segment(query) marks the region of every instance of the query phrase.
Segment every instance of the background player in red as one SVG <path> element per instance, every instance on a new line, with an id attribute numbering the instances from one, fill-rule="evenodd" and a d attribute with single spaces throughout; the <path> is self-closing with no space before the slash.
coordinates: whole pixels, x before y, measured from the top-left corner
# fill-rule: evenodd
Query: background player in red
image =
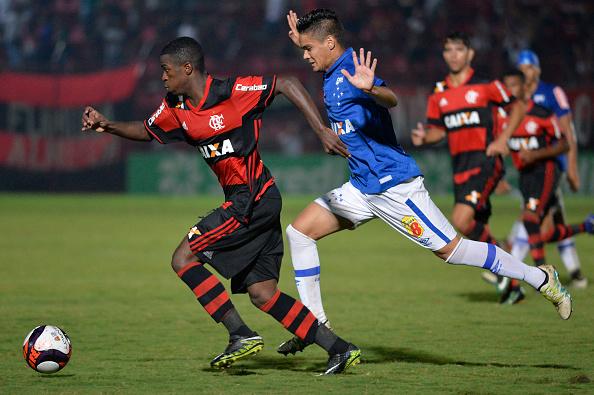
<path id="1" fill-rule="evenodd" d="M 490 81 L 477 75 L 471 65 L 474 53 L 466 33 L 454 32 L 445 37 L 443 55 L 449 71 L 444 81 L 437 82 L 434 92 L 428 99 L 427 110 L 427 130 L 421 122 L 412 132 L 412 143 L 417 146 L 439 142 L 447 137 L 448 145 L 452 160 L 455 203 L 452 215 L 452 222 L 457 229 L 469 239 L 491 243 L 497 243 L 489 230 L 488 222 L 491 212 L 490 196 L 505 172 L 501 155 L 507 152 L 506 140 L 521 120 L 524 110 L 520 103 L 513 105 L 506 130 L 501 131 L 500 136 L 494 136 L 495 114 L 494 107 L 508 105 L 512 102 L 513 98 L 499 80 Z M 507 295 L 511 289 L 507 287 L 507 292 L 503 293 L 501 300 L 507 299 Z M 515 283 L 512 287 L 519 288 L 519 283 Z"/>
<path id="2" fill-rule="evenodd" d="M 326 150 L 347 155 L 345 148 L 332 131 L 324 126 L 317 108 L 299 81 L 294 78 L 256 76 L 216 79 L 205 72 L 202 48 L 193 38 L 181 37 L 169 42 L 161 52 L 162 79 L 168 94 L 154 114 L 143 122 L 113 122 L 89 106 L 83 113 L 83 130 L 92 129 L 139 141 L 156 140 L 161 143 L 183 141 L 195 147 L 217 176 L 225 194 L 225 203 L 198 222 L 182 240 L 173 254 L 171 265 L 180 278 L 194 293 L 200 303 L 216 322 L 222 322 L 230 334 L 229 346 L 210 363 L 215 367 L 227 367 L 239 359 L 260 351 L 263 346 L 262 338 L 248 327 L 239 315 L 222 284 L 203 264 L 208 263 L 226 278 L 231 278 L 232 293 L 248 293 L 253 304 L 279 321 L 284 327 L 307 343 L 317 343 L 330 354 L 325 374 L 339 373 L 359 362 L 360 352 L 358 348 L 344 341 L 318 322 L 314 316 L 302 303 L 279 291 L 277 285 L 283 252 L 282 230 L 280 224 L 281 198 L 270 173 L 261 161 L 257 148 L 262 114 L 276 94 L 284 94 L 305 116 L 322 141 Z"/>
<path id="3" fill-rule="evenodd" d="M 557 206 L 557 195 L 558 185 L 563 171 L 557 159 L 559 155 L 569 151 L 569 145 L 565 136 L 561 131 L 558 120 L 553 111 L 534 102 L 526 90 L 524 74 L 517 69 L 504 74 L 503 80 L 506 86 L 515 97 L 526 102 L 527 106 L 527 112 L 523 120 L 508 141 L 514 165 L 520 173 L 520 188 L 524 201 L 522 220 L 527 232 L 531 255 L 535 264 L 539 266 L 546 264 L 545 259 L 544 243 L 559 241 L 587 231 L 592 234 L 594 222 L 590 217 L 583 223 L 575 225 L 567 225 L 563 223 L 557 223 L 547 229 L 543 229 L 543 222 L 548 213 Z"/>

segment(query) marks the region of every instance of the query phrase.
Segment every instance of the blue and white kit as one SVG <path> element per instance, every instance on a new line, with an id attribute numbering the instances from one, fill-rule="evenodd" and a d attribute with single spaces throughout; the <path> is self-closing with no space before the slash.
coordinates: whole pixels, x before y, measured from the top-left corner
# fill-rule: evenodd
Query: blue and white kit
<path id="1" fill-rule="evenodd" d="M 348 48 L 327 71 L 324 75 L 324 99 L 327 112 L 333 130 L 346 145 L 351 155 L 348 161 L 350 176 L 348 182 L 315 200 L 315 202 L 333 213 L 350 221 L 355 227 L 376 217 L 381 219 L 407 237 L 422 246 L 434 250 L 441 249 L 456 236 L 456 232 L 446 218 L 431 200 L 424 186 L 422 174 L 414 159 L 398 144 L 391 117 L 388 110 L 376 103 L 372 97 L 352 85 L 340 71 L 345 68 L 352 76 L 355 71 L 352 55 L 352 48 Z M 376 76 L 374 83 L 377 86 L 385 86 L 384 81 Z"/>

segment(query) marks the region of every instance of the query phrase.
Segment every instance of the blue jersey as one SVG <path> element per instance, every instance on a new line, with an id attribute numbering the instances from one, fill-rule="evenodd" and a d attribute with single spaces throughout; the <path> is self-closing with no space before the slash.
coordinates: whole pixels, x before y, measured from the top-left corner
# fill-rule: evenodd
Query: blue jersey
<path id="1" fill-rule="evenodd" d="M 536 90 L 532 96 L 532 100 L 537 104 L 551 111 L 559 118 L 570 113 L 571 112 L 568 100 L 564 92 L 561 87 L 541 81 L 540 80 Z M 567 167 L 567 157 L 565 153 L 557 157 L 557 161 L 561 167 L 564 172 Z"/>
<path id="2" fill-rule="evenodd" d="M 346 145 L 351 155 L 348 161 L 350 173 L 350 182 L 363 193 L 374 194 L 380 193 L 408 179 L 422 174 L 416 163 L 403 149 L 398 143 L 390 115 L 387 109 L 377 104 L 374 99 L 359 89 L 353 86 L 341 72 L 343 68 L 353 75 L 355 69 L 352 57 L 352 48 L 348 48 L 324 74 L 324 100 L 328 116 L 333 130 Z M 385 86 L 385 82 L 376 76 L 374 84 L 380 86 Z"/>

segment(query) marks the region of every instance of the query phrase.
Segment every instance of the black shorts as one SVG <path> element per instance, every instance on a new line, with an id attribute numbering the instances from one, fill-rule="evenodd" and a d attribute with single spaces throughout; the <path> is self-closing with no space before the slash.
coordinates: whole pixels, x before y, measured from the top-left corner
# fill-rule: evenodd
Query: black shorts
<path id="1" fill-rule="evenodd" d="M 521 170 L 519 182 L 525 209 L 536 213 L 542 219 L 552 207 L 556 206 L 558 202 L 557 191 L 561 174 L 560 170 L 556 162 L 551 160 Z"/>
<path id="2" fill-rule="evenodd" d="M 490 158 L 480 167 L 474 168 L 467 171 L 458 173 L 454 175 L 454 186 L 455 202 L 473 207 L 475 211 L 475 217 L 478 221 L 486 223 L 491 215 L 491 208 L 490 197 L 499 182 L 503 177 L 505 173 L 502 159 L 498 157 L 496 158 Z M 459 176 L 459 183 L 457 179 Z"/>
<path id="3" fill-rule="evenodd" d="M 254 205 L 251 217 L 247 223 L 238 221 L 236 217 L 237 213 L 232 203 L 226 202 L 205 217 L 194 226 L 188 235 L 191 250 L 201 262 L 208 263 L 219 273 L 226 278 L 231 280 L 231 287 L 232 293 L 245 293 L 249 285 L 271 279 L 279 279 L 280 269 L 283 253 L 283 242 L 280 216 L 282 205 L 281 195 L 275 185 L 272 185 Z"/>

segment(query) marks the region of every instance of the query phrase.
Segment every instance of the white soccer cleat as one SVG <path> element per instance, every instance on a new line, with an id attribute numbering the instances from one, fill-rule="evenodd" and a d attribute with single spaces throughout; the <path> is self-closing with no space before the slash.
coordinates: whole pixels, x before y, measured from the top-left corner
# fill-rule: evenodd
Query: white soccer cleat
<path id="1" fill-rule="evenodd" d="M 572 311 L 572 301 L 571 296 L 567 290 L 560 283 L 557 272 L 552 265 L 543 265 L 538 267 L 545 272 L 547 276 L 547 281 L 539 290 L 542 295 L 548 300 L 554 304 L 560 316 L 564 321 L 570 318 Z"/>

